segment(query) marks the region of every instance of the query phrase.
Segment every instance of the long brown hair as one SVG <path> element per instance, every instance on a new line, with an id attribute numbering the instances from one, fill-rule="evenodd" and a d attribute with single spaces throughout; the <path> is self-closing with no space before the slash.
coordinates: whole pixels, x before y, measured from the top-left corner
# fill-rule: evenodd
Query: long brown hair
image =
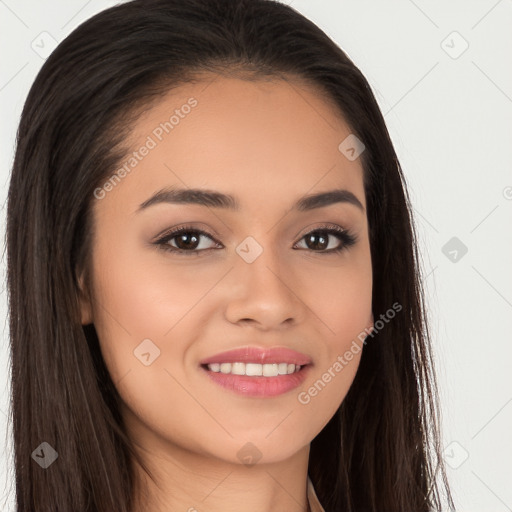
<path id="1" fill-rule="evenodd" d="M 78 274 L 87 273 L 93 234 L 91 211 L 94 189 L 114 172 L 123 156 L 123 142 L 139 112 L 173 87 L 190 82 L 199 71 L 226 74 L 242 71 L 245 80 L 256 80 L 265 77 L 297 77 L 308 82 L 337 105 L 349 127 L 367 148 L 362 155 L 373 274 L 372 308 L 376 320 L 397 301 L 404 310 L 366 343 L 355 379 L 337 413 L 311 443 L 309 473 L 325 511 L 365 512 L 441 510 L 443 493 L 453 509 L 441 453 L 438 401 L 415 230 L 405 180 L 382 116 L 368 82 L 347 55 L 313 23 L 287 5 L 270 0 L 137 0 L 111 7 L 83 23 L 61 43 L 43 65 L 26 99 L 17 136 L 17 146 L 8 196 L 7 222 L 8 290 L 12 371 L 12 421 L 14 440 L 16 500 L 18 512 L 131 512 L 134 477 L 130 469 L 135 454 L 119 413 L 120 398 L 104 364 L 94 326 L 80 323 Z M 58 452 L 58 461 L 42 471 L 30 455 L 45 441 Z"/>

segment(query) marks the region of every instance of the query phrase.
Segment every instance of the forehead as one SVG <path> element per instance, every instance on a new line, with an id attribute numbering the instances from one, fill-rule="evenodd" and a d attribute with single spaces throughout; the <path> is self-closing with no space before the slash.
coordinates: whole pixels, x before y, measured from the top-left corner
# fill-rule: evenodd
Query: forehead
<path id="1" fill-rule="evenodd" d="M 306 194 L 334 188 L 344 188 L 354 193 L 366 208 L 360 159 L 351 161 L 339 150 L 339 145 L 352 132 L 336 107 L 314 88 L 302 82 L 282 79 L 248 80 L 211 75 L 198 81 L 175 88 L 156 102 L 138 118 L 127 141 L 130 148 L 120 166 L 125 165 L 126 175 L 107 197 L 112 201 L 123 197 L 123 202 L 131 202 L 131 211 L 159 188 L 175 185 L 185 188 L 208 188 L 236 196 L 243 205 L 252 202 L 254 206 L 275 203 L 282 206 L 290 200 Z"/>

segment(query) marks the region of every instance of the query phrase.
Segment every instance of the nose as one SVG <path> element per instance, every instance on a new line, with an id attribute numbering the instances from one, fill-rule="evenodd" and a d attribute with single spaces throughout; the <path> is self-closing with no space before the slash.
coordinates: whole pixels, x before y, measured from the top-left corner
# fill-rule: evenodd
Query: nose
<path id="1" fill-rule="evenodd" d="M 303 321 L 307 308 L 304 302 L 304 291 L 300 285 L 300 276 L 295 275 L 291 269 L 279 262 L 275 251 L 266 248 L 254 262 L 248 263 L 241 258 L 237 258 L 234 271 L 232 272 L 229 293 L 229 298 L 225 313 L 226 319 L 232 323 L 239 324 L 252 324 L 260 330 L 277 330 L 289 327 Z"/>

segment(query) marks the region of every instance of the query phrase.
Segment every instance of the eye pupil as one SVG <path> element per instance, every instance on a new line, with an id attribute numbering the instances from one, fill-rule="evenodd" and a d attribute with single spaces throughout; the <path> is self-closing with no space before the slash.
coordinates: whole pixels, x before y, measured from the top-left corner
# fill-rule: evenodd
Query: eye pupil
<path id="1" fill-rule="evenodd" d="M 329 246 L 328 245 L 328 235 L 325 234 L 320 232 L 315 232 L 317 233 L 312 233 L 308 235 L 306 239 L 307 241 L 308 248 L 312 248 L 309 243 L 313 241 L 313 245 L 319 245 L 314 243 L 314 239 L 319 238 L 321 247 L 316 247 L 316 249 L 320 249 L 320 250 L 324 249 Z"/>
<path id="2" fill-rule="evenodd" d="M 183 250 L 191 249 L 195 249 L 197 245 L 199 238 L 196 234 L 184 233 L 176 237 L 176 244 L 179 249 L 185 249 Z M 193 242 L 190 241 L 193 240 Z"/>

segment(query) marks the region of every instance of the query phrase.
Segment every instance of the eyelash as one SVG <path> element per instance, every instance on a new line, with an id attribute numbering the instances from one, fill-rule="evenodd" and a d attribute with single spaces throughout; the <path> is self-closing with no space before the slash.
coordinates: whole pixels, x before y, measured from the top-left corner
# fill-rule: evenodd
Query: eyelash
<path id="1" fill-rule="evenodd" d="M 196 250 L 198 249 L 189 250 L 185 250 L 173 247 L 168 244 L 169 241 L 183 233 L 192 233 L 207 237 L 216 242 L 210 234 L 202 230 L 189 225 L 185 225 L 165 234 L 153 243 L 162 250 L 167 251 L 177 254 L 182 254 L 188 256 L 194 255 L 199 256 L 201 252 L 206 252 L 211 250 L 215 250 L 215 248 Z M 338 254 L 352 246 L 357 242 L 357 237 L 349 231 L 333 224 L 325 224 L 305 234 L 299 241 L 312 234 L 319 233 L 331 235 L 335 235 L 342 242 L 341 246 L 335 249 L 325 250 L 319 250 L 305 249 L 315 253 L 326 254 Z"/>

